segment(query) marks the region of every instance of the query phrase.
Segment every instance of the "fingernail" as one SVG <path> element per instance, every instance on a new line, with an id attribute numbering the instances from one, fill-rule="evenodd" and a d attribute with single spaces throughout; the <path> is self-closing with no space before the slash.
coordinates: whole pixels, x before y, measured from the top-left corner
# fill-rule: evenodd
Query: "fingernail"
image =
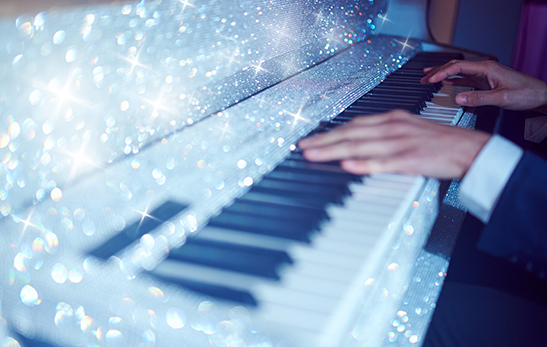
<path id="1" fill-rule="evenodd" d="M 456 100 L 458 104 L 467 104 L 467 99 L 468 99 L 466 95 L 458 95 Z"/>
<path id="2" fill-rule="evenodd" d="M 427 73 L 433 69 L 432 67 L 427 67 L 423 69 L 424 73 Z"/>
<path id="3" fill-rule="evenodd" d="M 305 147 L 308 144 L 309 140 L 310 139 L 303 139 L 298 142 L 298 147 L 303 148 L 301 147 Z"/>

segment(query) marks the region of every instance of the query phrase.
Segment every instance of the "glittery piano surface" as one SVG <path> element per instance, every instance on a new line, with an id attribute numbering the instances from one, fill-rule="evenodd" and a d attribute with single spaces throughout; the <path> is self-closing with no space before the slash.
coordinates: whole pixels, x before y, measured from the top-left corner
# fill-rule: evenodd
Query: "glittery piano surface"
<path id="1" fill-rule="evenodd" d="M 162 1 L 135 2 L 38 13 L 0 21 L 0 288 L 2 331 L 7 345 L 19 345 L 19 336 L 60 346 L 206 346 L 275 346 L 277 339 L 265 327 L 255 323 L 246 307 L 225 305 L 178 287 L 168 286 L 139 274 L 155 268 L 171 250 L 180 246 L 225 206 L 250 188 L 294 150 L 297 140 L 315 128 L 320 122 L 332 118 L 401 65 L 417 51 L 417 44 L 373 35 L 373 19 L 384 10 L 384 1 Z M 105 261 L 89 253 L 131 225 L 138 225 L 167 200 L 184 208 Z"/>

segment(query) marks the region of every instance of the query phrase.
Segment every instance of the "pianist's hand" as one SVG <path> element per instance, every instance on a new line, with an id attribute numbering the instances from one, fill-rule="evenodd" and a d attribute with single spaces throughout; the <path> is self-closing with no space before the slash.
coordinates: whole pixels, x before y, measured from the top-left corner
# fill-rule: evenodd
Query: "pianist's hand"
<path id="1" fill-rule="evenodd" d="M 420 82 L 425 83 L 435 83 L 443 80 L 443 84 L 473 87 L 479 90 L 463 92 L 456 96 L 456 102 L 461 105 L 474 106 L 493 105 L 512 110 L 527 110 L 534 109 L 547 114 L 547 83 L 528 75 L 513 70 L 494 61 L 485 61 L 475 62 L 454 60 L 442 66 L 423 69 L 427 75 Z M 459 76 L 462 78 L 449 78 L 454 76 Z"/>
<path id="2" fill-rule="evenodd" d="M 406 111 L 397 110 L 379 115 L 358 117 L 350 122 L 327 133 L 304 139 L 298 143 L 306 158 L 312 161 L 324 161 L 341 160 L 341 165 L 346 171 L 357 174 L 380 173 L 390 173 L 417 174 L 444 179 L 463 177 L 482 148 L 491 136 L 486 133 L 437 124 L 433 122 L 415 117 Z"/>

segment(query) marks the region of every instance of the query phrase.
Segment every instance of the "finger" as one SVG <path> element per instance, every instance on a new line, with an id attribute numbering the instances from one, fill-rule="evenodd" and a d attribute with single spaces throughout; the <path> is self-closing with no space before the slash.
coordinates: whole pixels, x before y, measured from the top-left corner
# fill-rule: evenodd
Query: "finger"
<path id="1" fill-rule="evenodd" d="M 424 73 L 427 74 L 432 74 L 434 73 L 440 69 L 444 67 L 444 65 L 442 66 L 437 66 L 425 67 L 423 70 Z"/>
<path id="2" fill-rule="evenodd" d="M 500 90 L 490 90 L 488 91 L 472 91 L 464 92 L 457 94 L 455 100 L 457 104 L 468 106 L 476 106 L 491 105 L 504 106 L 505 102 L 503 94 Z"/>
<path id="3" fill-rule="evenodd" d="M 330 132 L 303 139 L 298 143 L 298 147 L 303 150 L 314 148 L 323 147 L 348 140 L 365 140 L 378 139 L 388 136 L 392 137 L 401 135 L 406 133 L 406 125 L 410 122 L 420 121 L 407 111 L 401 110 L 394 110 L 389 112 L 377 115 L 356 117 L 350 122 L 331 131 Z"/>
<path id="4" fill-rule="evenodd" d="M 484 76 L 485 69 L 482 62 L 473 62 L 465 61 L 453 60 L 440 68 L 430 73 L 422 79 L 423 83 L 436 83 L 444 80 L 450 77 L 455 76 L 461 75 L 478 76 Z"/>
<path id="5" fill-rule="evenodd" d="M 324 146 L 345 140 L 373 138 L 381 137 L 385 130 L 383 129 L 371 129 L 371 127 L 380 126 L 396 119 L 404 118 L 407 115 L 399 115 L 398 112 L 390 112 L 382 114 L 369 116 L 360 116 L 355 118 L 346 124 L 339 127 L 329 132 L 306 138 L 301 140 L 297 145 L 302 149 L 306 149 Z M 405 111 L 400 112 L 404 112 L 409 113 Z"/>
<path id="6" fill-rule="evenodd" d="M 298 143 L 299 148 L 303 150 L 331 145 L 345 140 L 349 140 L 356 139 L 360 137 L 366 137 L 365 132 L 366 134 L 366 128 L 355 126 L 350 126 L 349 123 L 325 133 L 324 133 L 311 137 L 303 139 Z"/>
<path id="7" fill-rule="evenodd" d="M 416 121 L 415 117 L 411 115 L 399 117 L 398 115 L 389 115 L 387 114 L 370 121 L 369 117 L 359 117 L 346 124 L 335 129 L 329 132 L 325 133 L 301 140 L 298 144 L 299 148 L 303 150 L 307 150 L 335 145 L 344 142 L 375 141 L 391 137 L 403 136 L 407 134 L 408 130 L 409 122 L 403 118 L 408 117 L 410 121 Z"/>
<path id="8" fill-rule="evenodd" d="M 341 167 L 346 171 L 350 173 L 360 175 L 369 174 L 392 173 L 414 174 L 413 170 L 409 170 L 407 160 L 397 157 L 392 157 L 388 158 L 359 159 L 353 159 L 343 160 L 341 163 Z"/>
<path id="9" fill-rule="evenodd" d="M 477 82 L 474 80 L 470 78 L 462 77 L 464 78 L 451 78 L 441 81 L 445 85 L 453 86 L 472 87 L 472 88 L 477 86 Z"/>
<path id="10" fill-rule="evenodd" d="M 399 137 L 393 137 L 386 139 L 351 141 L 344 141 L 332 144 L 328 146 L 304 150 L 304 156 L 311 161 L 325 161 L 340 160 L 354 158 L 360 158 L 379 157 L 392 156 L 406 149 L 406 146 L 402 145 L 405 141 Z"/>
<path id="11" fill-rule="evenodd" d="M 442 66 L 438 66 L 428 67 L 424 68 L 423 71 L 426 75 L 427 76 L 422 77 L 420 81 L 423 84 L 430 84 L 429 78 L 435 74 L 438 71 L 444 68 L 446 64 Z"/>
<path id="12" fill-rule="evenodd" d="M 359 117 L 354 118 L 351 122 L 348 123 L 349 126 L 354 126 L 358 125 L 363 126 L 368 126 L 384 124 L 396 121 L 406 120 L 409 119 L 413 119 L 414 117 L 409 111 L 396 109 L 381 114 Z"/>

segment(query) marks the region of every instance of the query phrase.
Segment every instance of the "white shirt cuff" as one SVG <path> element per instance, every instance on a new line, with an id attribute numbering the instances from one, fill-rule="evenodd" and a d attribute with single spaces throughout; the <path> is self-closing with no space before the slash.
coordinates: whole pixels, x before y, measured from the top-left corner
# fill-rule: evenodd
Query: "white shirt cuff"
<path id="1" fill-rule="evenodd" d="M 470 213 L 484 222 L 488 222 L 502 192 L 523 154 L 522 149 L 506 139 L 498 135 L 494 135 L 485 145 L 464 177 L 460 186 L 460 200 L 468 209 Z"/>

